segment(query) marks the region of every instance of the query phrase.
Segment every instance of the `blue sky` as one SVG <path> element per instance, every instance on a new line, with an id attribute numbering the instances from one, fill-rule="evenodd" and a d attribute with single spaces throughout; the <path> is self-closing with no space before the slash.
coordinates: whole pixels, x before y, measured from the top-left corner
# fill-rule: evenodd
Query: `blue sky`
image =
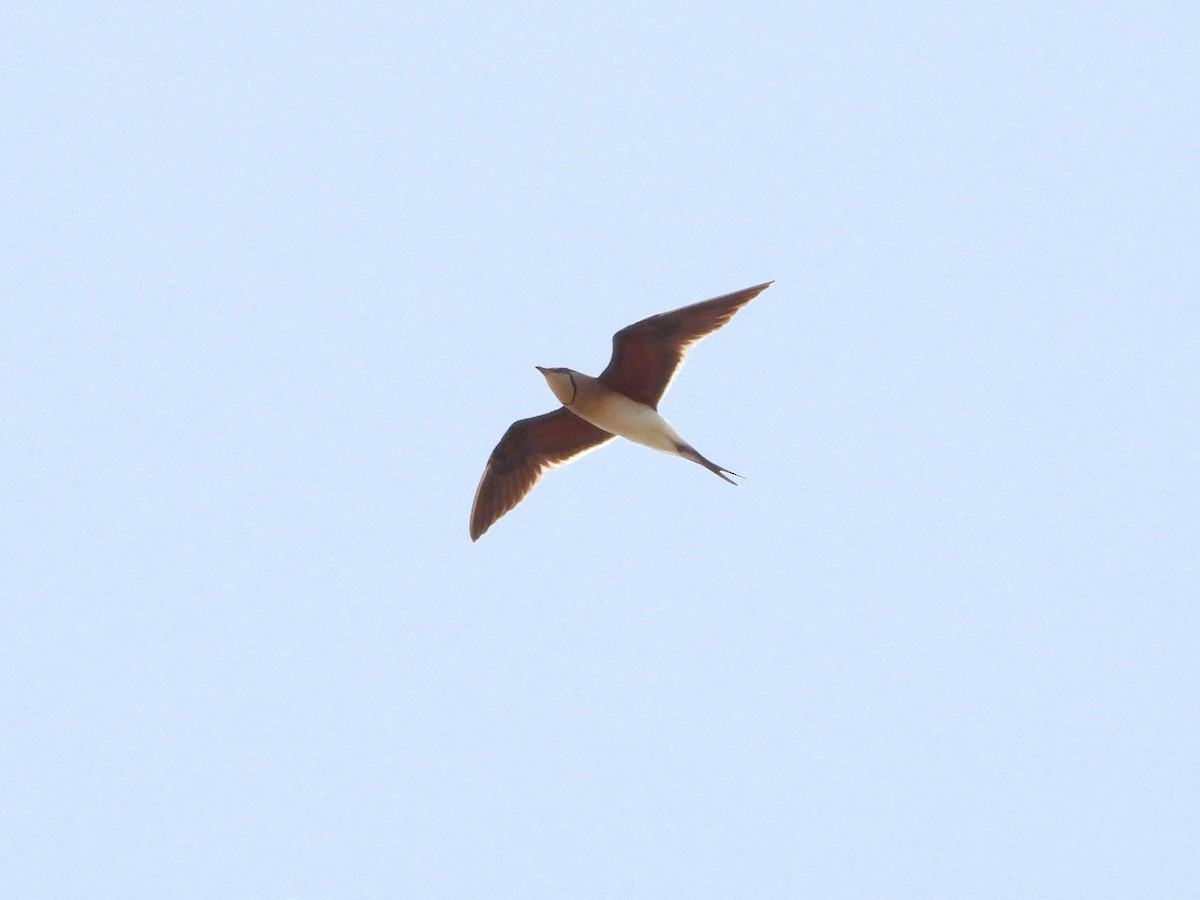
<path id="1" fill-rule="evenodd" d="M 0 227 L 3 601 L 0 894 L 16 897 L 1044 897 L 1179 897 L 1200 895 L 1200 464 L 1200 62 L 1200 14 L 1188 3 L 884 3 L 90 4 L 42 2 L 9 9 L 0 40 Z M 651 314 L 773 279 L 776 284 L 692 353 L 660 409 L 702 453 L 747 477 L 736 490 L 696 466 L 618 441 L 554 473 L 475 545 L 466 534 L 469 506 L 487 455 L 510 422 L 556 406 L 534 364 L 600 372 L 616 329 Z"/>

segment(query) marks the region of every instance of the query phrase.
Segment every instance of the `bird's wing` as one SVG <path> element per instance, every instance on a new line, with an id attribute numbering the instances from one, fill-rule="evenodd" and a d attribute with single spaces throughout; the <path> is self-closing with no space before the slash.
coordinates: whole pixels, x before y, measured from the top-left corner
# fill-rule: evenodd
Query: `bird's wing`
<path id="1" fill-rule="evenodd" d="M 562 407 L 550 413 L 517 421 L 510 426 L 490 456 L 477 489 L 470 516 L 470 534 L 473 542 L 483 535 L 493 523 L 517 505 L 530 491 L 545 471 L 563 464 L 615 436 L 579 418 L 566 408 Z"/>
<path id="2" fill-rule="evenodd" d="M 613 336 L 613 355 L 608 365 L 598 378 L 603 383 L 636 401 L 656 408 L 688 349 L 699 340 L 727 323 L 737 311 L 769 286 L 772 281 L 760 285 L 650 317 L 621 329 Z"/>

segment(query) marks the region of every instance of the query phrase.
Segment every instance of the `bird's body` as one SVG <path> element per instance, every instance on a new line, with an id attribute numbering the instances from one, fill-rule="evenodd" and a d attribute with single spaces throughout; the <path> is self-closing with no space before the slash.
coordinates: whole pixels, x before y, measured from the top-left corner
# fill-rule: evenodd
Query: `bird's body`
<path id="1" fill-rule="evenodd" d="M 667 454 L 678 455 L 677 445 L 684 442 L 667 421 L 654 409 L 610 388 L 598 379 L 572 370 L 538 369 L 543 373 L 555 394 L 571 412 L 602 430 Z M 566 382 L 567 389 L 561 393 L 556 388 L 556 383 Z"/>
<path id="2" fill-rule="evenodd" d="M 653 407 L 637 401 L 609 387 L 602 380 L 568 369 L 545 369 L 537 367 L 547 379 L 551 389 L 569 411 L 605 432 L 618 436 L 666 454 L 677 456 L 699 463 L 730 483 L 736 484 L 723 473 L 736 474 L 712 463 L 695 451 Z"/>
<path id="3" fill-rule="evenodd" d="M 657 405 L 690 346 L 724 324 L 744 305 L 769 286 L 771 282 L 644 319 L 617 332 L 613 339 L 613 358 L 598 378 L 569 369 L 537 367 L 563 406 L 553 412 L 513 423 L 492 453 L 478 487 L 471 514 L 471 536 L 474 541 L 524 497 L 545 470 L 564 463 L 618 435 L 663 453 L 697 462 L 733 485 L 732 473 L 701 456 L 657 411 Z"/>

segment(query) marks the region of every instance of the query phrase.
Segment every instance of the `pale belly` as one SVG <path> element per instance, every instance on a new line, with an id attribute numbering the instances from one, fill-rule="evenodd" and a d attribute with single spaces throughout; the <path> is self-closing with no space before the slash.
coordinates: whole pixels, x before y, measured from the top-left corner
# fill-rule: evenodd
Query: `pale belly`
<path id="1" fill-rule="evenodd" d="M 594 425 L 608 432 L 670 455 L 680 455 L 677 445 L 686 443 L 670 424 L 653 409 L 614 392 L 586 404 L 575 403 L 570 408 L 572 412 Z"/>

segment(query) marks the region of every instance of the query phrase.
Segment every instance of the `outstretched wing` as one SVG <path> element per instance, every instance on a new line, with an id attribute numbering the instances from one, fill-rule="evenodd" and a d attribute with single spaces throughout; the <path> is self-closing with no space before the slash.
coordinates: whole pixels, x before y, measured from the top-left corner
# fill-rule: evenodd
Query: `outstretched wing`
<path id="1" fill-rule="evenodd" d="M 769 286 L 772 281 L 760 285 L 647 318 L 620 330 L 613 336 L 613 354 L 609 364 L 599 377 L 600 381 L 634 400 L 655 408 L 680 365 L 688 349 L 702 338 L 726 324 L 737 311 Z"/>
<path id="2" fill-rule="evenodd" d="M 530 491 L 546 470 L 563 464 L 610 439 L 614 436 L 581 419 L 564 406 L 550 413 L 517 421 L 510 426 L 491 454 L 477 489 L 470 516 L 470 534 L 473 541 L 477 540 L 501 517 L 517 505 Z"/>

